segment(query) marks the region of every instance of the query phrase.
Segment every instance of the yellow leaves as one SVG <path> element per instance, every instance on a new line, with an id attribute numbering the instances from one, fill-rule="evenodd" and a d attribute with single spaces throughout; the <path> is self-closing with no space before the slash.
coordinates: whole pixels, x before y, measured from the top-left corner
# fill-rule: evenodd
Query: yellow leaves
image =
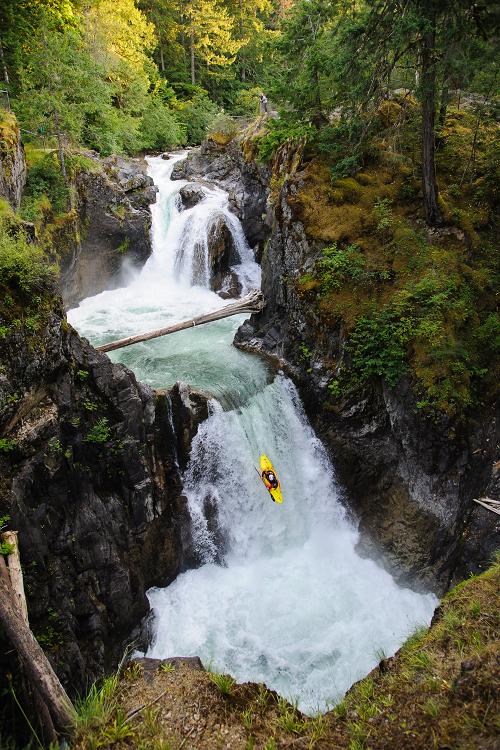
<path id="1" fill-rule="evenodd" d="M 144 70 L 148 62 L 147 52 L 153 49 L 156 43 L 154 25 L 148 22 L 145 16 L 136 6 L 134 0 L 97 0 L 84 11 L 87 31 L 91 44 L 100 44 L 108 52 L 133 66 L 137 70 Z"/>

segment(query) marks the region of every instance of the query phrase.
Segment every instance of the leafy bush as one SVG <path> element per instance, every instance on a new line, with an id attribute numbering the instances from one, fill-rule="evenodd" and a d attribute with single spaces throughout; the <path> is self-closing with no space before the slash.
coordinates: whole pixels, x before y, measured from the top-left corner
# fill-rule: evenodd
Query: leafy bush
<path id="1" fill-rule="evenodd" d="M 230 116 L 224 113 L 219 113 L 211 123 L 208 129 L 208 137 L 212 140 L 221 145 L 225 145 L 231 141 L 236 135 L 238 131 L 238 127 L 236 121 Z"/>
<path id="2" fill-rule="evenodd" d="M 359 319 L 350 335 L 347 347 L 352 359 L 352 367 L 356 378 L 360 381 L 365 381 L 374 376 L 383 377 L 390 386 L 394 387 L 408 368 L 407 353 L 407 345 L 411 338 L 413 330 L 413 321 L 408 318 L 400 318 L 392 310 L 384 310 Z"/>
<path id="3" fill-rule="evenodd" d="M 204 92 L 194 95 L 193 99 L 180 103 L 178 113 L 178 120 L 184 128 L 186 133 L 186 141 L 188 145 L 196 145 L 202 142 L 205 138 L 208 130 L 219 111 L 217 107 L 208 97 Z"/>
<path id="4" fill-rule="evenodd" d="M 110 429 L 108 423 L 108 419 L 105 417 L 99 419 L 84 438 L 84 442 L 99 443 L 104 443 L 109 439 L 110 435 Z"/>
<path id="5" fill-rule="evenodd" d="M 180 124 L 175 113 L 158 99 L 153 99 L 143 115 L 141 126 L 141 138 L 142 148 L 156 150 L 165 150 L 179 145 L 185 141 L 186 137 L 186 128 Z"/>
<path id="6" fill-rule="evenodd" d="M 236 96 L 233 110 L 234 114 L 238 115 L 247 116 L 245 115 L 254 116 L 259 113 L 259 105 L 261 89 L 257 87 L 253 87 L 251 88 L 247 88 L 240 90 Z"/>
<path id="7" fill-rule="evenodd" d="M 317 262 L 316 266 L 319 273 L 320 287 L 322 293 L 327 293 L 340 288 L 343 283 L 350 281 L 356 284 L 366 284 L 373 280 L 374 276 L 373 272 L 367 269 L 365 257 L 358 246 L 354 244 L 350 245 L 345 249 L 339 249 L 336 243 L 335 244 L 323 250 L 321 259 Z"/>
<path id="8" fill-rule="evenodd" d="M 22 209 L 23 216 L 27 219 L 33 221 L 37 218 L 36 206 L 40 199 L 45 197 L 49 202 L 54 213 L 63 213 L 68 209 L 69 201 L 69 192 L 62 175 L 55 153 L 48 153 L 34 164 L 28 171 Z"/>
<path id="9" fill-rule="evenodd" d="M 292 121 L 288 121 L 284 119 L 267 121 L 267 133 L 259 139 L 259 148 L 258 155 L 259 159 L 265 162 L 271 160 L 274 156 L 277 150 L 286 142 L 295 143 L 303 139 L 307 143 L 314 139 L 316 132 L 315 128 L 307 123 Z"/>
<path id="10" fill-rule="evenodd" d="M 10 289 L 17 289 L 26 294 L 30 295 L 51 289 L 55 278 L 55 270 L 48 262 L 42 251 L 35 245 L 28 242 L 25 233 L 20 229 L 16 229 L 15 235 L 4 220 L 0 220 L 0 284 L 4 285 Z"/>

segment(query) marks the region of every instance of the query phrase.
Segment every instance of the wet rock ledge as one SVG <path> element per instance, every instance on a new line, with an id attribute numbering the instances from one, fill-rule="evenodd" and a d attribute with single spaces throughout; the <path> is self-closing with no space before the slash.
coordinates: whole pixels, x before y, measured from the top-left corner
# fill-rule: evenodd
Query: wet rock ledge
<path id="1" fill-rule="evenodd" d="M 91 152 L 84 152 L 94 167 L 82 171 L 77 175 L 75 185 L 77 226 L 75 239 L 65 249 L 60 261 L 62 296 L 67 309 L 75 306 L 84 298 L 123 284 L 130 272 L 141 267 L 152 252 L 150 232 L 151 226 L 150 205 L 155 202 L 157 190 L 151 178 L 146 174 L 147 164 L 143 159 L 135 158 L 109 157 L 101 160 Z"/>

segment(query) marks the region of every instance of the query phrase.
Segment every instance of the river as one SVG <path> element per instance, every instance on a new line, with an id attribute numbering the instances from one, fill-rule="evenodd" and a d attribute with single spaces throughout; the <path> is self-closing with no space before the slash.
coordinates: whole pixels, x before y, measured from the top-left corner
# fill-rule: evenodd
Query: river
<path id="1" fill-rule="evenodd" d="M 211 394 L 210 417 L 200 426 L 183 479 L 193 525 L 194 542 L 205 564 L 182 574 L 167 588 L 151 590 L 148 595 L 155 614 L 154 637 L 147 656 L 198 655 L 215 670 L 230 672 L 238 681 L 263 681 L 310 714 L 338 701 L 349 686 L 374 667 L 382 654 L 391 655 L 416 626 L 428 623 L 438 600 L 431 594 L 422 594 L 401 587 L 374 561 L 360 557 L 355 550 L 359 532 L 345 513 L 331 461 L 309 424 L 293 383 L 282 374 L 275 375 L 260 358 L 240 351 L 232 345 L 233 335 L 245 316 L 238 316 L 113 352 L 110 357 L 129 366 L 142 381 L 164 389 L 180 379 Z M 216 188 L 207 188 L 204 201 L 184 211 L 177 196 L 184 182 L 171 180 L 172 167 L 184 154 L 167 159 L 148 157 L 148 171 L 160 190 L 152 210 L 153 253 L 141 271 L 123 288 L 107 291 L 87 299 L 68 313 L 68 320 L 96 345 L 189 318 L 228 304 L 208 288 L 207 236 L 211 223 L 222 216 L 230 230 L 241 261 L 234 267 L 245 292 L 260 285 L 260 271 L 246 242 L 239 220 L 229 211 L 227 194 Z M 261 452 L 270 456 L 281 479 L 284 505 L 272 503 L 255 470 Z M 205 513 L 208 506 L 216 508 L 221 534 L 215 535 Z M 225 540 L 222 565 L 219 537 Z"/>

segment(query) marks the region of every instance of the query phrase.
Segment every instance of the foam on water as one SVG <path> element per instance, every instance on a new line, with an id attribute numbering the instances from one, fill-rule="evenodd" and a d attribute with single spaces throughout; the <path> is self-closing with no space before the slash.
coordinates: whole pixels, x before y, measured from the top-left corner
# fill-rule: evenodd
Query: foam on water
<path id="1" fill-rule="evenodd" d="M 112 355 L 130 366 L 141 379 L 162 388 L 181 378 L 214 394 L 210 417 L 198 430 L 183 482 L 192 520 L 194 543 L 206 564 L 179 576 L 168 588 L 151 590 L 148 595 L 155 612 L 155 635 L 148 656 L 195 655 L 242 680 L 262 681 L 298 703 L 304 711 L 314 711 L 337 699 L 376 664 L 378 650 L 391 655 L 415 626 L 429 621 L 437 599 L 432 594 L 422 595 L 396 585 L 392 577 L 374 562 L 356 554 L 357 530 L 344 513 L 330 460 L 308 422 L 293 384 L 281 375 L 274 380 L 263 361 L 234 349 L 230 342 L 242 318 L 237 317 L 134 346 Z M 207 187 L 204 201 L 183 212 L 177 195 L 183 181 L 170 181 L 171 170 L 179 155 L 167 161 L 149 158 L 150 172 L 160 190 L 153 212 L 153 254 L 139 275 L 126 288 L 103 293 L 87 300 L 67 315 L 72 323 L 95 342 L 104 342 L 196 315 L 226 304 L 208 288 L 207 232 L 221 217 L 232 234 L 237 253 L 235 268 L 245 290 L 259 285 L 259 272 L 238 221 L 228 210 L 227 193 Z M 272 503 L 255 470 L 261 451 L 271 456 L 281 478 L 284 500 L 282 507 Z M 224 567 L 217 564 L 221 535 L 224 541 Z M 215 511 L 219 532 L 214 534 L 213 517 Z"/>

